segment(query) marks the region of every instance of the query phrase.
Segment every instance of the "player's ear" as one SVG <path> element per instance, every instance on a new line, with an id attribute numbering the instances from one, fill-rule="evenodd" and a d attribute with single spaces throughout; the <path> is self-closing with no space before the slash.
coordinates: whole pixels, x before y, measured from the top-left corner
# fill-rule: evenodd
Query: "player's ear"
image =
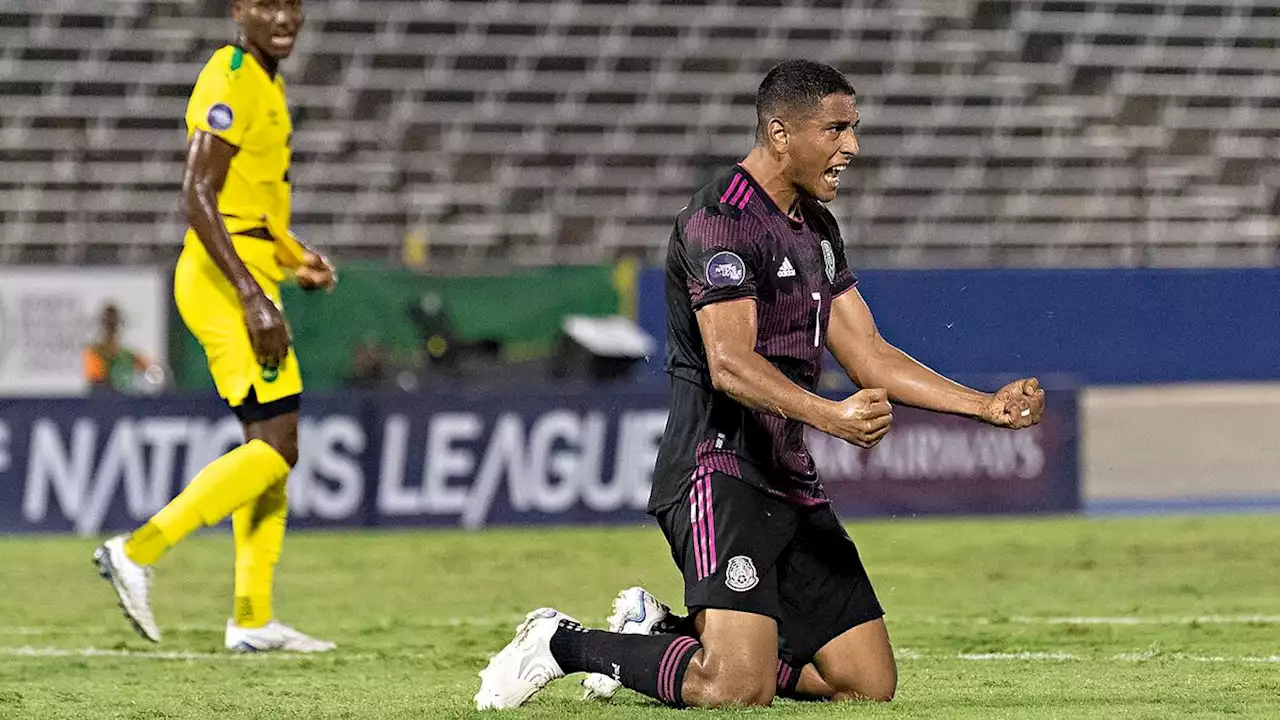
<path id="1" fill-rule="evenodd" d="M 785 153 L 789 143 L 789 135 L 783 122 L 780 118 L 774 117 L 767 123 L 765 134 L 765 139 L 775 152 L 781 154 Z"/>

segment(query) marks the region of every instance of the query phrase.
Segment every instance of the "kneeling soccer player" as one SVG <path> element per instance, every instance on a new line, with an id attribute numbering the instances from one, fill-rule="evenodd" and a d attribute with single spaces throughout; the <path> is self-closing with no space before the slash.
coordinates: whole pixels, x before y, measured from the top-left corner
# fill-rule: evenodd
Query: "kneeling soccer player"
<path id="1" fill-rule="evenodd" d="M 552 680 L 577 671 L 604 674 L 587 682 L 589 690 L 611 680 L 672 706 L 769 705 L 776 695 L 805 698 L 890 700 L 896 691 L 897 671 L 881 607 L 855 546 L 831 508 L 803 438 L 806 425 L 864 448 L 873 446 L 890 430 L 892 402 L 971 417 L 996 425 L 1021 429 L 1041 420 L 1045 396 L 1035 380 L 1019 380 L 991 395 L 972 390 L 934 373 L 882 339 L 856 286 L 836 221 L 823 205 L 835 198 L 841 175 L 858 152 L 858 115 L 853 88 L 837 70 L 818 63 L 793 60 L 771 69 L 757 91 L 757 143 L 748 156 L 697 192 L 677 220 L 669 245 L 666 276 L 671 410 L 659 453 L 649 505 L 684 576 L 689 619 L 671 625 L 661 604 L 638 589 L 625 591 L 616 604 L 610 632 L 586 629 L 558 611 L 545 608 L 530 613 L 511 642 L 484 668 L 475 701 L 480 709 L 517 707 Z M 815 394 L 825 345 L 862 390 L 842 401 L 831 401 Z"/>

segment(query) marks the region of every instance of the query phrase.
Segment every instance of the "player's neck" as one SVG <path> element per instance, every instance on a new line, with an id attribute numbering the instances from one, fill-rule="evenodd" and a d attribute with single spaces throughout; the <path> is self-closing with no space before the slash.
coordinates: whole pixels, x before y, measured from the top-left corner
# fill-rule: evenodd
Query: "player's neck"
<path id="1" fill-rule="evenodd" d="M 242 35 L 237 38 L 237 44 L 255 59 L 259 65 L 264 69 L 270 78 L 274 79 L 276 75 L 278 67 L 278 60 L 266 54 L 259 48 L 251 43 Z"/>
<path id="2" fill-rule="evenodd" d="M 775 158 L 771 156 L 765 148 L 756 146 L 740 164 L 766 193 L 776 206 L 795 219 L 798 211 L 799 193 L 795 185 L 786 177 L 782 164 Z"/>

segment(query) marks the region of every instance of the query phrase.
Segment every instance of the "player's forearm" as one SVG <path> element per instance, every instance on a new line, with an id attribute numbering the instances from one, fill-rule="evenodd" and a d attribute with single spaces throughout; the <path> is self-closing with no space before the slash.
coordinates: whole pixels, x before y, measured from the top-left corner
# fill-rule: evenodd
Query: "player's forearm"
<path id="1" fill-rule="evenodd" d="M 241 299 L 253 296 L 263 291 L 235 250 L 229 233 L 217 207 L 217 193 L 207 186 L 196 183 L 185 189 L 183 194 L 188 221 L 215 264 L 235 289 Z"/>
<path id="2" fill-rule="evenodd" d="M 829 418 L 833 415 L 836 404 L 832 401 L 809 392 L 794 383 L 762 356 L 754 352 L 747 352 L 733 358 L 722 359 L 713 363 L 712 382 L 716 389 L 722 391 L 738 402 L 752 409 L 796 420 L 826 432 Z"/>
<path id="3" fill-rule="evenodd" d="M 944 377 L 887 342 L 880 341 L 876 352 L 848 374 L 861 387 L 883 388 L 887 391 L 892 402 L 929 410 L 972 417 L 978 416 L 987 399 L 987 395 Z"/>

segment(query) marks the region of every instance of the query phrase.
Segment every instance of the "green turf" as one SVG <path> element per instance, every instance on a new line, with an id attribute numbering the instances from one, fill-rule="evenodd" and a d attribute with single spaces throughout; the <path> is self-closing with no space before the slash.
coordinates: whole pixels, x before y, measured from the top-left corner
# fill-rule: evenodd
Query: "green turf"
<path id="1" fill-rule="evenodd" d="M 595 624 L 602 622 L 615 591 L 636 582 L 678 603 L 680 589 L 659 532 L 651 528 L 293 535 L 287 544 L 277 608 L 288 622 L 340 642 L 338 653 L 319 659 L 226 656 L 219 651 L 230 588 L 230 537 L 210 533 L 175 550 L 159 567 L 154 604 L 166 641 L 154 647 L 132 635 L 88 561 L 93 541 L 61 538 L 0 539 L 0 583 L 6 602 L 0 626 L 0 718 L 469 718 L 478 669 L 507 639 L 522 613 L 548 603 Z M 900 662 L 899 698 L 887 706 L 779 703 L 771 709 L 715 713 L 786 717 L 1071 718 L 1280 717 L 1280 517 L 1245 516 L 1183 519 L 899 521 L 850 526 L 883 600 Z M 643 718 L 676 716 L 627 690 L 611 704 L 579 703 L 574 678 L 553 685 L 521 710 L 488 717 L 557 718 Z M 1141 619 L 1142 624 L 1045 622 L 1075 616 Z M 129 652 L 123 656 L 85 656 L 85 648 Z M 32 656 L 53 649 L 72 651 L 62 657 Z M 156 652 L 183 654 L 182 659 L 158 659 Z"/>

